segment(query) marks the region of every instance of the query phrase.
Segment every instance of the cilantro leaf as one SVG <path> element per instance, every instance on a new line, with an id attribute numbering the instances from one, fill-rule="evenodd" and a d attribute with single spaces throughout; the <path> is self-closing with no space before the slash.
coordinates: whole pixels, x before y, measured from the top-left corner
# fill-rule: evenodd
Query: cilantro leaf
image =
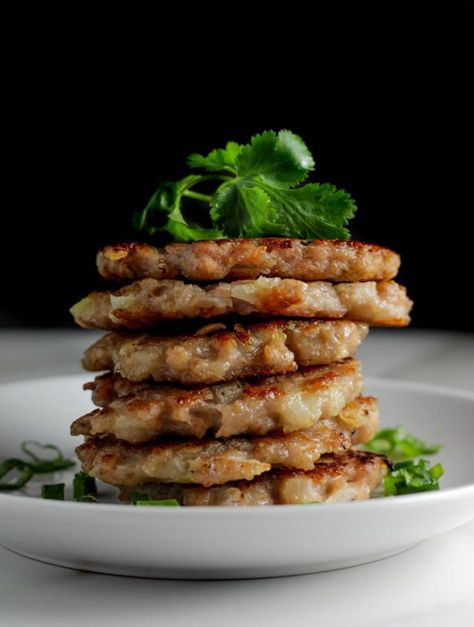
<path id="1" fill-rule="evenodd" d="M 364 449 L 377 453 L 386 454 L 393 460 L 399 461 L 409 459 L 423 455 L 429 455 L 436 454 L 443 447 L 440 445 L 429 445 L 406 431 L 403 427 L 399 426 L 400 427 L 383 429 L 376 434 L 372 440 L 364 445 Z"/>
<path id="2" fill-rule="evenodd" d="M 244 179 L 228 185 L 215 195 L 212 202 L 211 217 L 227 235 L 234 237 L 255 237 L 269 235 L 276 236 L 327 239 L 348 239 L 349 233 L 343 226 L 354 213 L 356 207 L 349 195 L 329 184 L 310 184 L 297 188 L 283 188 L 259 181 L 248 182 Z"/>
<path id="3" fill-rule="evenodd" d="M 161 212 L 170 213 L 172 210 L 177 197 L 177 183 L 170 181 L 166 181 L 161 183 L 144 208 L 140 211 L 134 214 L 132 220 L 133 228 L 138 231 L 145 230 L 151 235 L 153 235 L 162 228 L 160 225 Z"/>
<path id="4" fill-rule="evenodd" d="M 218 239 L 223 237 L 222 232 L 216 228 L 209 229 L 188 223 L 183 214 L 181 208 L 182 199 L 193 186 L 201 181 L 203 177 L 196 175 L 191 175 L 177 182 L 168 181 L 161 184 L 153 195 L 144 209 L 134 215 L 133 225 L 136 230 L 146 230 L 150 236 L 160 232 L 168 232 L 178 241 L 193 241 L 205 239 Z"/>
<path id="5" fill-rule="evenodd" d="M 189 155 L 187 159 L 188 166 L 192 168 L 204 168 L 210 171 L 219 171 L 228 169 L 235 172 L 237 158 L 239 155 L 243 147 L 237 143 L 229 141 L 224 149 L 216 149 L 212 151 L 206 156 L 196 153 Z"/>
<path id="6" fill-rule="evenodd" d="M 240 181 L 221 187 L 216 193 L 212 202 L 211 217 L 216 224 L 225 226 L 226 234 L 232 237 L 257 237 L 275 234 L 277 228 L 281 231 L 285 229 L 284 225 L 276 225 L 278 214 L 267 193 L 260 187 L 244 181 Z"/>
<path id="7" fill-rule="evenodd" d="M 306 179 L 309 171 L 314 169 L 314 159 L 301 138 L 289 131 L 283 130 L 277 134 L 272 131 L 266 131 L 259 135 L 252 137 L 250 144 L 244 146 L 237 159 L 237 173 L 239 177 L 257 177 L 269 182 L 286 185 L 294 185 L 300 183 Z"/>
<path id="8" fill-rule="evenodd" d="M 180 188 L 178 185 L 175 201 L 168 215 L 168 220 L 162 228 L 170 233 L 178 241 L 186 242 L 187 241 L 195 241 L 207 239 L 218 239 L 223 237 L 222 231 L 216 228 L 208 229 L 204 228 L 188 223 L 184 217 L 181 210 L 181 199 L 188 187 Z"/>
<path id="9" fill-rule="evenodd" d="M 302 238 L 313 239 L 347 239 L 351 236 L 349 232 L 344 226 L 348 220 L 353 217 L 356 207 L 350 195 L 343 190 L 338 190 L 331 184 L 312 183 L 299 188 L 287 189 L 266 185 L 262 185 L 271 199 L 278 212 L 278 223 L 284 224 L 284 229 L 274 234 L 296 236 Z"/>
<path id="10" fill-rule="evenodd" d="M 347 239 L 351 236 L 345 226 L 356 210 L 356 205 L 349 194 L 327 183 L 302 184 L 314 168 L 314 160 L 307 146 L 299 136 L 287 130 L 277 132 L 266 131 L 253 137 L 246 146 L 229 141 L 224 148 L 216 149 L 205 155 L 194 153 L 187 158 L 189 167 L 206 169 L 214 174 L 192 174 L 176 182 L 165 182 L 160 185 L 145 208 L 134 215 L 133 222 L 135 228 L 152 236 L 166 232 L 179 241 L 191 241 L 229 237 L 257 237 L 272 236 L 295 237 L 307 239 Z M 205 204 L 206 215 L 197 224 L 189 221 L 182 211 L 182 197 L 192 198 Z M 213 193 L 208 195 L 191 189 L 205 181 L 219 181 Z M 212 227 L 207 228 L 210 220 Z"/>
<path id="11" fill-rule="evenodd" d="M 441 464 L 437 464 L 431 468 L 428 461 L 421 459 L 416 461 L 406 461 L 395 464 L 392 469 L 384 478 L 384 492 L 385 496 L 391 496 L 437 490 L 439 489 L 439 479 L 444 474 L 444 470 Z"/>

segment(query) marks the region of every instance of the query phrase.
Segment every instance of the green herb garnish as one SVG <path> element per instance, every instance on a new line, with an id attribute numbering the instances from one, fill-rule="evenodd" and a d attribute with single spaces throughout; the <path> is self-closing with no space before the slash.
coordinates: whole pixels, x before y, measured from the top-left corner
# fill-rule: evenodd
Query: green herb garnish
<path id="1" fill-rule="evenodd" d="M 74 461 L 65 458 L 59 448 L 54 445 L 50 444 L 43 445 L 35 441 L 24 441 L 21 445 L 21 449 L 32 461 L 27 461 L 14 458 L 5 460 L 0 466 L 0 480 L 14 470 L 17 470 L 17 480 L 0 483 L 0 490 L 17 490 L 21 488 L 36 474 L 44 474 L 66 469 L 75 465 Z M 44 450 L 51 450 L 55 452 L 56 456 L 52 458 L 40 458 L 36 453 L 31 450 L 31 446 Z"/>
<path id="2" fill-rule="evenodd" d="M 26 455 L 30 457 L 32 461 L 27 462 L 30 466 L 35 474 L 44 474 L 66 469 L 74 466 L 75 462 L 70 459 L 66 459 L 59 448 L 52 444 L 46 444 L 44 445 L 36 441 L 24 441 L 21 445 L 21 449 Z M 50 458 L 40 458 L 35 452 L 31 450 L 31 447 L 35 447 L 44 451 L 54 451 L 57 456 Z"/>
<path id="3" fill-rule="evenodd" d="M 58 484 L 49 484 L 51 485 L 46 484 L 42 486 L 41 491 L 41 495 L 43 499 L 60 500 L 64 500 L 65 483 L 60 483 Z"/>
<path id="4" fill-rule="evenodd" d="M 132 492 L 129 497 L 129 502 L 134 505 L 139 506 L 180 506 L 179 502 L 175 499 L 162 499 L 158 500 L 150 499 L 147 494 L 136 492 Z"/>
<path id="5" fill-rule="evenodd" d="M 134 505 L 136 505 L 138 501 L 145 501 L 149 500 L 149 498 L 147 494 L 138 492 L 132 492 L 129 496 L 129 502 Z"/>
<path id="6" fill-rule="evenodd" d="M 73 497 L 76 501 L 83 502 L 97 502 L 97 488 L 95 479 L 84 472 L 79 472 L 74 475 L 73 484 Z"/>
<path id="7" fill-rule="evenodd" d="M 441 464 L 436 464 L 432 468 L 427 460 L 422 459 L 415 461 L 407 461 L 396 463 L 384 478 L 384 492 L 385 496 L 391 496 L 438 490 L 439 486 L 438 480 L 444 474 L 444 470 Z"/>
<path id="8" fill-rule="evenodd" d="M 423 455 L 429 455 L 436 454 L 443 447 L 439 444 L 433 445 L 429 445 L 416 437 L 408 433 L 404 428 L 400 427 L 383 429 L 376 434 L 373 439 L 364 445 L 363 449 L 373 452 L 389 456 L 394 461 L 399 461 L 411 459 Z"/>
<path id="9" fill-rule="evenodd" d="M 20 489 L 33 477 L 34 473 L 29 464 L 21 460 L 14 458 L 6 460 L 0 464 L 0 480 L 13 473 L 13 478 L 4 482 L 0 482 L 0 490 L 7 491 Z M 16 470 L 16 474 L 12 472 Z"/>
<path id="10" fill-rule="evenodd" d="M 144 500 L 136 500 L 134 505 L 141 506 L 169 506 L 178 507 L 180 506 L 179 502 L 175 499 L 162 499 L 158 500 L 150 499 Z"/>
<path id="11" fill-rule="evenodd" d="M 215 149 L 207 155 L 193 154 L 188 157 L 188 167 L 206 169 L 210 174 L 192 174 L 178 181 L 168 181 L 161 184 L 144 209 L 133 216 L 134 228 L 151 236 L 164 232 L 171 234 L 176 240 L 185 242 L 206 239 L 220 239 L 228 237 L 253 237 L 276 236 L 316 239 L 347 239 L 351 236 L 345 226 L 356 210 L 355 202 L 348 193 L 328 183 L 303 183 L 315 166 L 311 153 L 301 138 L 288 130 L 278 132 L 266 131 L 251 138 L 250 143 L 242 145 L 229 141 L 223 149 Z M 193 222 L 183 214 L 182 202 L 185 197 L 199 201 L 206 206 L 202 219 Z M 193 188 L 203 183 L 215 185 L 212 193 L 203 193 Z"/>

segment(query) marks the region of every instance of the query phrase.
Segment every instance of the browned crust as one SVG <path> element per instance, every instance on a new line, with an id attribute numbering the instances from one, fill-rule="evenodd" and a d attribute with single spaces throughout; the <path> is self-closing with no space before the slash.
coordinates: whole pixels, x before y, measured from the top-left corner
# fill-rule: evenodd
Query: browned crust
<path id="1" fill-rule="evenodd" d="M 119 486 L 132 485 L 153 481 L 162 482 L 194 483 L 206 486 L 222 484 L 243 479 L 248 480 L 273 468 L 284 467 L 311 470 L 322 454 L 344 452 L 352 446 L 366 442 L 374 436 L 379 424 L 378 407 L 376 399 L 368 397 L 357 399 L 345 407 L 337 417 L 321 421 L 311 429 L 293 432 L 289 434 L 275 433 L 265 437 L 192 440 L 181 442 L 156 443 L 133 445 L 109 436 L 104 438 L 90 438 L 76 449 L 83 471 L 108 483 Z"/>
<path id="2" fill-rule="evenodd" d="M 97 264 L 100 274 L 107 279 L 126 281 L 146 278 L 165 279 L 184 278 L 196 281 L 251 279 L 261 276 L 294 278 L 304 280 L 352 281 L 387 280 L 396 276 L 400 263 L 399 255 L 390 250 L 376 245 L 354 241 L 322 240 L 311 241 L 296 239 L 272 238 L 216 240 L 195 242 L 186 244 L 174 243 L 160 249 L 148 244 L 134 242 L 107 246 L 97 254 Z"/>
<path id="3" fill-rule="evenodd" d="M 251 481 L 242 481 L 221 486 L 207 487 L 173 484 L 154 483 L 121 488 L 120 499 L 127 502 L 132 491 L 142 493 L 154 499 L 175 498 L 184 506 L 230 506 L 340 502 L 367 499 L 380 483 L 388 468 L 388 460 L 383 456 L 365 452 L 352 450 L 342 454 L 326 455 L 317 462 L 313 470 L 308 471 L 283 469 L 264 474 Z"/>
<path id="4" fill-rule="evenodd" d="M 308 282 L 290 279 L 260 277 L 254 280 L 212 284 L 201 286 L 170 280 L 142 279 L 116 291 L 94 292 L 73 306 L 71 310 L 76 322 L 83 327 L 115 330 L 148 328 L 158 325 L 164 321 L 191 318 L 212 318 L 229 314 L 337 319 L 345 319 L 377 325 L 404 326 L 408 324 L 412 303 L 406 294 L 405 288 L 392 281 L 345 283 L 334 284 L 320 281 Z"/>
<path id="5" fill-rule="evenodd" d="M 88 382 L 83 385 L 83 390 L 92 392 L 92 400 L 95 405 L 99 407 L 106 407 L 115 400 L 129 396 L 142 390 L 146 390 L 150 389 L 150 381 L 134 382 L 124 378 L 120 375 L 111 373 L 106 373 L 97 377 L 92 381 Z"/>
<path id="6" fill-rule="evenodd" d="M 73 435 L 99 435 L 108 433 L 132 443 L 145 442 L 166 434 L 201 437 L 208 431 L 220 437 L 249 433 L 262 435 L 281 428 L 286 432 L 309 428 L 320 419 L 336 416 L 348 402 L 352 401 L 361 393 L 363 382 L 358 362 L 352 358 L 344 361 L 326 366 L 309 367 L 291 374 L 258 379 L 252 382 L 236 382 L 186 389 L 161 384 L 131 383 L 116 375 L 105 375 L 88 386 L 94 390 L 93 401 L 106 407 L 81 417 L 73 423 L 71 431 Z"/>
<path id="7" fill-rule="evenodd" d="M 84 368 L 91 371 L 112 370 L 131 381 L 143 381 L 150 379 L 157 381 L 172 381 L 185 384 L 208 384 L 258 376 L 282 374 L 295 371 L 300 367 L 327 364 L 352 356 L 367 333 L 367 325 L 348 321 L 278 320 L 246 326 L 237 323 L 232 330 L 219 330 L 208 335 L 182 335 L 171 337 L 108 333 L 86 350 L 83 361 Z"/>

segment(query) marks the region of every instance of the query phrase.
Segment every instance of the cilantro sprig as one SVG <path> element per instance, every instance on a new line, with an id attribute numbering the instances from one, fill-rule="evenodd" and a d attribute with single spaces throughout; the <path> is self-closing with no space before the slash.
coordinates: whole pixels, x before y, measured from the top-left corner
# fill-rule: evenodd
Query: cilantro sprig
<path id="1" fill-rule="evenodd" d="M 229 141 L 224 148 L 216 149 L 205 155 L 194 153 L 189 156 L 187 161 L 189 168 L 206 170 L 207 174 L 191 174 L 178 181 L 162 182 L 144 209 L 136 213 L 133 218 L 134 228 L 151 236 L 168 233 L 176 240 L 185 242 L 206 239 L 220 239 L 228 237 L 252 237 L 277 236 L 313 239 L 348 239 L 351 235 L 345 226 L 356 210 L 355 202 L 348 193 L 328 183 L 304 183 L 315 166 L 312 154 L 299 136 L 287 130 L 277 132 L 266 131 L 251 138 L 250 143 L 243 145 Z M 184 214 L 183 202 L 186 198 L 201 202 L 202 216 L 193 221 Z M 195 187 L 214 185 L 213 193 L 204 193 Z"/>

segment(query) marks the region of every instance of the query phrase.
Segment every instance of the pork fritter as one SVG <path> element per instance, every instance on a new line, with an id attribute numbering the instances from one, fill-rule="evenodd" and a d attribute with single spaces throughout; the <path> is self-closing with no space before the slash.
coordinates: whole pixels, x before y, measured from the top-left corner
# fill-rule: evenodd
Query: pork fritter
<path id="1" fill-rule="evenodd" d="M 228 314 L 331 318 L 341 318 L 378 325 L 397 326 L 407 325 L 412 304 L 403 287 L 392 281 L 382 282 L 366 282 L 334 284 L 326 282 L 304 282 L 299 280 L 261 277 L 255 280 L 238 281 L 200 286 L 172 280 L 143 279 L 115 291 L 93 292 L 70 309 L 78 325 L 85 327 L 115 330 L 150 328 L 162 321 L 185 318 L 211 318 Z"/>
<path id="2" fill-rule="evenodd" d="M 152 499 L 162 499 L 175 498 L 184 506 L 233 506 L 256 505 L 320 503 L 332 503 L 367 499 L 381 482 L 388 469 L 388 461 L 384 456 L 355 450 L 337 455 L 326 455 L 317 462 L 313 469 L 308 471 L 283 469 L 266 473 L 252 480 L 211 487 L 193 486 L 178 484 L 154 483 L 121 488 L 120 499 L 128 502 L 131 493 L 137 492 L 145 495 Z"/>
<path id="3" fill-rule="evenodd" d="M 108 333 L 86 350 L 83 361 L 84 369 L 92 371 L 111 370 L 131 381 L 144 381 L 149 379 L 187 384 L 207 384 L 257 376 L 274 375 L 295 371 L 300 367 L 327 364 L 352 356 L 367 334 L 367 325 L 348 321 L 279 320 L 246 326 L 236 324 L 232 330 L 219 330 L 206 335 L 185 335 L 166 337 L 160 336 Z"/>
<path id="4" fill-rule="evenodd" d="M 162 248 L 143 243 L 129 243 L 106 247 L 98 253 L 97 264 L 100 274 L 107 279 L 122 280 L 135 280 L 144 278 L 165 279 L 184 278 L 196 281 L 254 279 L 260 276 L 291 278 L 309 281 L 319 280 L 347 282 L 390 279 L 396 276 L 400 263 L 399 256 L 391 250 L 374 245 L 353 241 L 337 241 L 333 240 L 311 241 L 296 239 L 270 238 L 254 239 L 216 240 L 195 242 L 186 244 L 174 243 Z"/>
<path id="5" fill-rule="evenodd" d="M 281 467 L 311 470 L 321 455 L 329 453 L 342 453 L 355 445 L 369 441 L 376 432 L 379 422 L 377 399 L 367 397 L 358 399 L 348 404 L 337 417 L 319 421 L 311 429 L 292 432 L 288 434 L 276 433 L 267 436 L 250 438 L 234 437 L 223 440 L 214 439 L 179 442 L 133 445 L 110 436 L 103 438 L 90 438 L 75 450 L 85 472 L 107 483 L 119 486 L 132 485 L 154 481 L 159 482 L 194 483 L 206 486 L 217 485 L 239 480 L 250 480 L 266 471 Z"/>
<path id="6" fill-rule="evenodd" d="M 202 438 L 208 431 L 221 438 L 246 433 L 262 435 L 281 429 L 286 433 L 312 427 L 318 420 L 337 416 L 346 404 L 354 400 L 362 392 L 363 382 L 359 361 L 351 359 L 325 366 L 309 367 L 291 374 L 265 378 L 251 382 L 241 381 L 186 389 L 160 384 L 131 383 L 114 374 L 96 379 L 93 401 L 108 405 L 102 409 L 94 411 L 73 422 L 71 434 L 89 436 L 109 434 L 132 443 L 140 443 L 152 440 L 166 434 L 172 434 Z"/>

